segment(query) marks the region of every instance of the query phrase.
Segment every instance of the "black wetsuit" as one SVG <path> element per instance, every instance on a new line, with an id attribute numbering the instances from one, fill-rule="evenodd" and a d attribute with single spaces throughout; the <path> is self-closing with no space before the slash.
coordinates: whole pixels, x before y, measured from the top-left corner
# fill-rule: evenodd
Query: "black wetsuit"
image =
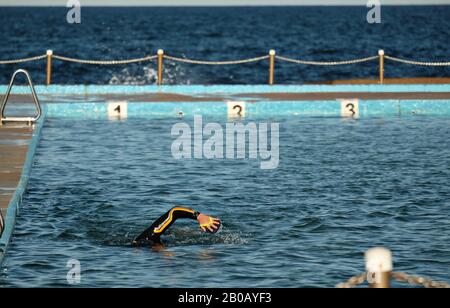
<path id="1" fill-rule="evenodd" d="M 154 244 L 161 244 L 160 236 L 165 233 L 176 220 L 182 218 L 196 220 L 200 213 L 195 211 L 191 209 L 180 207 L 174 207 L 155 221 L 152 225 L 148 228 L 133 241 L 133 245 L 138 246 L 146 246 Z"/>

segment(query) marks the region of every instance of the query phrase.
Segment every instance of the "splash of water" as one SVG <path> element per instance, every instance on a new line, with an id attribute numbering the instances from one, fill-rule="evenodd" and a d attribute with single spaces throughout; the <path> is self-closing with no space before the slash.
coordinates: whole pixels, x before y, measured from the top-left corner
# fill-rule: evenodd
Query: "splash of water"
<path id="1" fill-rule="evenodd" d="M 189 227 L 177 227 L 170 231 L 166 236 L 165 240 L 168 246 L 195 245 L 201 244 L 202 245 L 224 244 L 229 245 L 244 245 L 248 244 L 250 236 L 239 231 L 223 228 L 221 232 L 213 235 L 203 233 L 198 230 L 194 230 Z"/>
<path id="2" fill-rule="evenodd" d="M 140 69 L 134 69 L 127 67 L 123 69 L 118 73 L 114 73 L 108 83 L 108 84 L 113 85 L 143 85 L 156 84 L 158 72 L 151 64 L 146 66 L 141 66 Z M 185 70 L 180 66 L 173 63 L 166 63 L 164 66 L 163 73 L 164 83 L 172 85 L 173 84 L 182 84 L 189 85 L 191 80 L 187 80 Z"/>
<path id="3" fill-rule="evenodd" d="M 188 226 L 182 226 L 180 227 L 176 227 L 171 230 L 165 235 L 163 236 L 162 240 L 165 245 L 169 247 L 179 246 L 200 245 L 213 245 L 217 244 L 234 245 L 245 245 L 249 243 L 250 234 L 245 234 L 239 231 L 228 229 L 222 229 L 221 233 L 211 234 L 206 234 L 198 230 L 193 230 L 193 228 Z M 128 232 L 126 235 L 114 234 L 115 235 L 108 234 L 99 235 L 103 244 L 110 246 L 131 246 L 133 238 Z"/>

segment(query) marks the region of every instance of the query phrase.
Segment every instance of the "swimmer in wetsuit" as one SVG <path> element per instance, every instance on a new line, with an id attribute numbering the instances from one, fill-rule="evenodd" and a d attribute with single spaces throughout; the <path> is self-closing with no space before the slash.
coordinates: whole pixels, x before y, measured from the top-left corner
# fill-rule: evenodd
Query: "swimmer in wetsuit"
<path id="1" fill-rule="evenodd" d="M 208 216 L 188 208 L 180 207 L 174 207 L 158 219 L 132 242 L 134 246 L 141 246 L 162 245 L 160 237 L 164 234 L 177 219 L 186 219 L 197 220 L 202 231 L 210 233 L 216 233 L 220 229 L 221 223 L 219 219 Z"/>

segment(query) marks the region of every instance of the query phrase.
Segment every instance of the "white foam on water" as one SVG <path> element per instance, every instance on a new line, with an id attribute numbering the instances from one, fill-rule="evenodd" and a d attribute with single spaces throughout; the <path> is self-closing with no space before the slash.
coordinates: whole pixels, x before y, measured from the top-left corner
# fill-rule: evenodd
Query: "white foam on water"
<path id="1" fill-rule="evenodd" d="M 127 67 L 123 69 L 118 73 L 114 73 L 107 84 L 114 85 L 153 85 L 157 83 L 157 77 L 158 73 L 154 65 L 147 65 L 145 66 L 141 66 L 139 70 L 131 69 Z M 176 84 L 189 85 L 191 81 L 186 78 L 185 70 L 180 66 L 173 63 L 165 63 L 164 65 L 163 74 L 164 84 Z"/>
<path id="2" fill-rule="evenodd" d="M 165 237 L 167 243 L 171 246 L 184 245 L 207 244 L 216 244 L 239 245 L 244 245 L 248 244 L 249 240 L 248 241 L 249 236 L 244 234 L 241 232 L 232 230 L 228 230 L 224 227 L 220 233 L 212 234 L 208 234 L 204 233 L 199 230 L 194 230 L 190 227 L 176 227 L 170 231 Z M 163 240 L 164 243 L 164 237 Z"/>

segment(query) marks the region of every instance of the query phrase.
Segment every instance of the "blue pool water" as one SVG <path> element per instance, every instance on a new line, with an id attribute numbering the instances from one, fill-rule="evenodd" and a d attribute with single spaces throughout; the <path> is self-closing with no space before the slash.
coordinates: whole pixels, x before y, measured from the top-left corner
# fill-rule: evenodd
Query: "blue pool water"
<path id="1" fill-rule="evenodd" d="M 79 259 L 82 270 L 82 286 L 252 287 L 330 287 L 363 271 L 363 251 L 380 244 L 393 250 L 396 270 L 450 281 L 450 253 L 450 151 L 450 117 L 373 117 L 357 120 L 328 117 L 324 118 L 285 116 L 255 120 L 280 122 L 280 166 L 274 170 L 261 170 L 256 160 L 174 160 L 171 155 L 171 127 L 178 119 L 159 118 L 118 121 L 47 118 L 43 130 L 28 188 L 17 223 L 13 241 L 1 270 L 0 287 L 51 286 L 66 286 L 66 262 L 70 259 Z M 185 205 L 220 217 L 224 225 L 222 233 L 213 236 L 201 234 L 191 221 L 177 223 L 165 239 L 166 249 L 158 252 L 145 248 L 129 248 L 130 241 L 154 219 L 173 205 Z M 224 123 L 226 119 L 210 119 Z"/>
<path id="2" fill-rule="evenodd" d="M 99 8 L 81 7 L 81 24 L 75 25 L 66 23 L 67 8 L 12 8 L 0 7 L 0 60 L 45 54 L 47 49 L 53 49 L 55 54 L 82 59 L 121 59 L 138 58 L 154 53 L 161 48 L 171 55 L 206 60 L 236 60 L 268 54 L 269 49 L 276 49 L 279 55 L 310 60 L 325 61 L 345 60 L 376 55 L 379 49 L 385 49 L 387 54 L 403 58 L 427 61 L 449 61 L 448 55 L 450 32 L 450 6 L 382 6 L 382 24 L 367 24 L 366 17 L 368 10 L 365 1 L 361 1 L 361 5 L 353 7 L 272 7 L 186 8 Z M 105 67 L 65 63 L 55 60 L 53 64 L 53 84 L 154 84 L 156 80 L 156 63 L 143 63 Z M 166 84 L 267 84 L 268 72 L 268 61 L 253 64 L 211 67 L 166 62 L 164 74 Z M 378 62 L 332 67 L 305 66 L 276 62 L 276 84 L 296 84 L 312 81 L 359 78 L 378 78 Z M 386 60 L 386 77 L 450 77 L 450 67 L 420 67 L 395 63 Z M 25 68 L 30 71 L 36 83 L 45 84 L 45 61 L 15 65 L 2 65 L 0 71 L 0 84 L 7 83 L 16 68 Z"/>

